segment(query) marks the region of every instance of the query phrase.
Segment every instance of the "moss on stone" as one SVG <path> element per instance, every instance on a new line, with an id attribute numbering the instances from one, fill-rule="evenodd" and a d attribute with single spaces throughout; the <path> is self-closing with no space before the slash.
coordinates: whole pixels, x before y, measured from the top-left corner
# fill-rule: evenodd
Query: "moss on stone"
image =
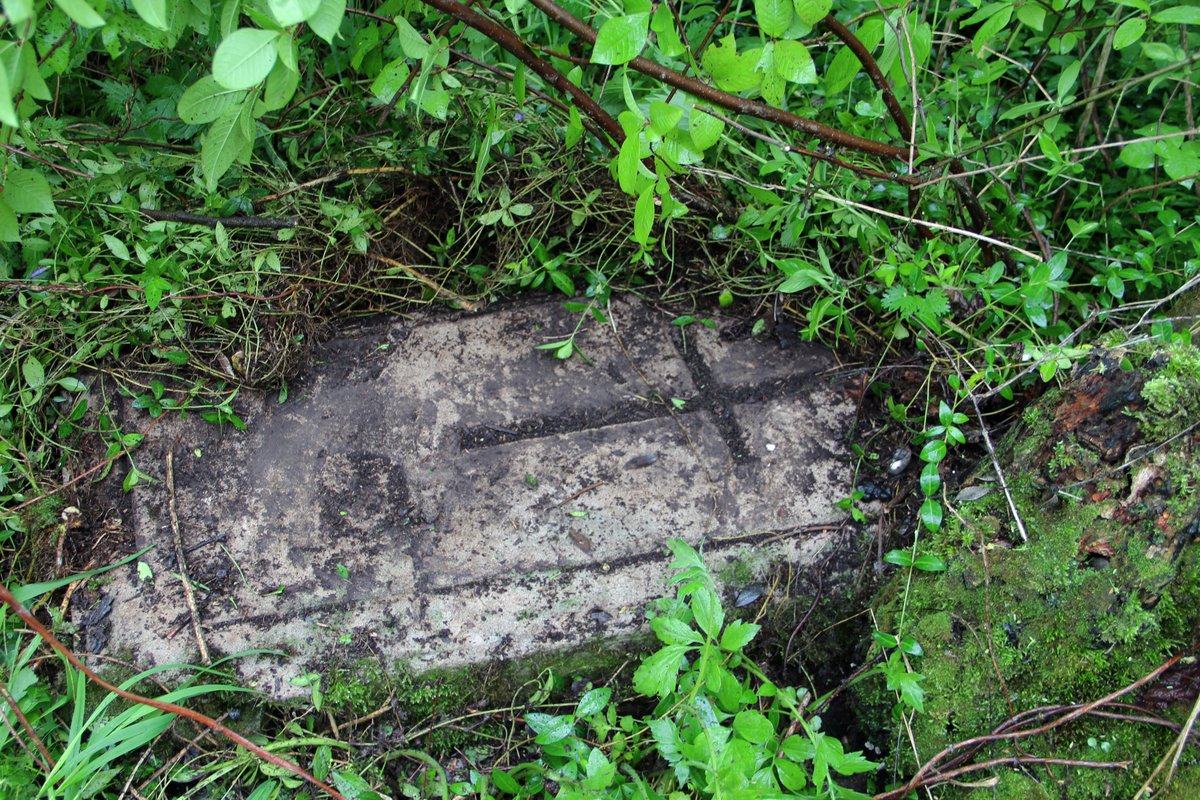
<path id="1" fill-rule="evenodd" d="M 1001 491 L 955 508 L 942 529 L 923 545 L 946 559 L 945 573 L 901 573 L 881 589 L 876 601 L 880 629 L 914 636 L 926 652 L 911 663 L 924 677 L 926 713 L 911 719 L 912 747 L 892 754 L 901 774 L 956 741 L 986 733 L 1015 713 L 1043 706 L 1087 702 L 1134 681 L 1194 642 L 1200 619 L 1200 547 L 1192 544 L 1198 511 L 1195 486 L 1200 478 L 1200 437 L 1185 436 L 1154 452 L 1131 440 L 1128 453 L 1096 452 L 1094 421 L 1088 414 L 1057 407 L 1072 402 L 1070 388 L 1032 407 L 999 450 L 1030 540 L 1023 544 L 1009 523 Z M 1132 796 L 1175 736 L 1165 728 L 1109 719 L 1088 718 L 1024 742 L 1023 748 L 1034 755 L 1093 761 L 1131 761 L 1135 767 L 1121 771 L 1061 767 L 998 771 L 994 797 L 1102 798 Z M 1164 379 L 1147 397 L 1139 428 L 1143 434 L 1183 430 L 1172 404 L 1200 403 L 1200 354 L 1176 348 L 1164 363 L 1179 365 L 1147 380 L 1146 387 Z M 892 712 L 896 699 L 878 681 L 859 684 L 857 695 L 865 714 L 896 741 Z M 939 798 L 966 797 L 970 790 L 943 786 Z M 1189 782 L 1196 778 L 1194 750 L 1184 758 Z M 1012 750 L 998 745 L 991 757 L 1010 755 Z M 1082 420 L 1074 430 L 1061 423 L 1070 418 Z M 1187 412 L 1200 419 L 1200 408 Z M 1112 416 L 1121 425 L 1119 408 Z"/>

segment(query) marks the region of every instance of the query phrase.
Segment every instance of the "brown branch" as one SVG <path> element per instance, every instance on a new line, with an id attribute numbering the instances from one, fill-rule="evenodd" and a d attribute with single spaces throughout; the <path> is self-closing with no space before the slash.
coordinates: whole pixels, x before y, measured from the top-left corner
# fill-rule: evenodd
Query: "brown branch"
<path id="1" fill-rule="evenodd" d="M 116 686 L 104 680 L 84 664 L 75 653 L 64 645 L 35 617 L 20 603 L 9 589 L 0 584 L 0 602 L 7 604 L 14 613 L 74 667 L 100 687 L 126 700 L 155 708 L 164 712 L 184 717 L 210 729 L 249 751 L 264 761 L 294 774 L 339 800 L 347 800 L 338 791 L 297 765 L 268 751 L 217 721 L 201 713 L 173 703 L 144 697 Z"/>
<path id="2" fill-rule="evenodd" d="M 49 773 L 56 761 L 49 752 L 46 746 L 37 734 L 16 701 L 1 681 L 0 683 L 0 694 L 8 705 L 21 726 L 32 741 L 42 756 L 40 760 L 37 755 L 29 751 L 28 747 L 12 726 L 6 714 L 4 720 L 9 729 L 11 736 L 30 756 L 43 772 Z"/>
<path id="3" fill-rule="evenodd" d="M 926 762 L 907 783 L 890 791 L 875 795 L 873 800 L 899 800 L 927 782 L 927 776 L 945 759 L 957 751 L 994 742 L 1017 740 L 1052 730 L 1149 683 L 1173 666 L 1183 657 L 1182 653 L 1172 657 L 1149 673 L 1130 684 L 1099 699 L 1077 707 L 1060 717 L 1037 727 L 1004 733 L 983 735 L 949 745 Z"/>
<path id="4" fill-rule="evenodd" d="M 217 217 L 178 211 L 164 211 L 148 209 L 140 209 L 140 213 L 157 221 L 165 221 L 204 225 L 215 228 L 219 223 L 227 228 L 264 229 L 276 230 L 296 227 L 299 223 L 298 218 L 277 218 L 250 216 Z"/>
<path id="5" fill-rule="evenodd" d="M 197 642 L 202 663 L 210 665 L 211 659 L 200 626 L 200 618 L 186 562 L 177 510 L 173 464 L 173 449 L 169 449 L 166 458 L 166 486 L 168 493 L 168 507 L 176 558 L 176 564 L 182 584 L 186 604 L 189 609 L 194 636 Z"/>
<path id="6" fill-rule="evenodd" d="M 911 140 L 913 133 L 910 120 L 900 105 L 889 83 L 870 52 L 853 33 L 831 13 L 822 20 L 823 24 L 855 54 L 875 86 L 882 94 L 884 102 L 904 139 Z"/>
<path id="7" fill-rule="evenodd" d="M 512 54 L 550 85 L 571 97 L 577 107 L 598 123 L 613 140 L 619 143 L 625 139 L 624 133 L 618 122 L 601 107 L 597 102 L 544 59 L 539 58 L 515 33 L 455 0 L 421 0 L 426 4 L 457 19 L 480 32 Z"/>
<path id="8" fill-rule="evenodd" d="M 631 68 L 690 94 L 733 111 L 757 117 L 810 135 L 834 145 L 868 153 L 882 157 L 903 160 L 907 158 L 908 149 L 858 136 L 760 102 L 749 100 L 725 92 L 639 56 L 628 62 Z M 594 46 L 597 31 L 550 0 L 530 0 L 531 4 L 543 11 L 554 21 Z M 432 4 L 445 3 L 449 0 L 424 0 Z"/>

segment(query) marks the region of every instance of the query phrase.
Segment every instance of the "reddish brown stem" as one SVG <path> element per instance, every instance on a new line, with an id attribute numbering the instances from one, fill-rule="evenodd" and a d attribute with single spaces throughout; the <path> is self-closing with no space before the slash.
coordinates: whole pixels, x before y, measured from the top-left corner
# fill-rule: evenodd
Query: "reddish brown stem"
<path id="1" fill-rule="evenodd" d="M 536 73 L 548 84 L 571 97 L 576 106 L 594 120 L 618 144 L 624 140 L 624 133 L 617 121 L 584 91 L 569 80 L 546 61 L 540 58 L 511 31 L 456 0 L 421 0 L 428 5 L 459 20 L 482 33 L 518 58 L 524 64 Z"/>
<path id="2" fill-rule="evenodd" d="M 766 104 L 732 95 L 639 56 L 628 63 L 631 68 L 702 99 L 736 112 L 753 116 L 808 134 L 833 145 L 868 153 L 885 158 L 907 159 L 908 149 L 858 136 Z M 532 4 L 544 12 L 554 21 L 594 46 L 597 31 L 550 0 L 530 0 Z M 449 2 L 447 0 L 424 0 L 432 4 Z"/>
<path id="3" fill-rule="evenodd" d="M 882 94 L 884 102 L 904 139 L 911 140 L 912 136 L 911 122 L 900 105 L 889 83 L 871 54 L 858 38 L 831 13 L 822 20 L 823 24 L 855 54 L 875 86 Z"/>
<path id="4" fill-rule="evenodd" d="M 299 766 L 266 750 L 215 720 L 203 714 L 176 704 L 144 697 L 120 688 L 107 682 L 92 671 L 68 648 L 64 645 L 35 617 L 25 608 L 7 588 L 0 586 L 0 602 L 7 604 L 20 619 L 86 677 L 107 691 L 132 702 L 149 706 L 174 715 L 181 716 L 210 729 L 249 751 L 261 759 L 277 767 L 287 770 L 324 791 L 337 800 L 345 800 L 344 796 L 324 782 L 319 780 Z"/>

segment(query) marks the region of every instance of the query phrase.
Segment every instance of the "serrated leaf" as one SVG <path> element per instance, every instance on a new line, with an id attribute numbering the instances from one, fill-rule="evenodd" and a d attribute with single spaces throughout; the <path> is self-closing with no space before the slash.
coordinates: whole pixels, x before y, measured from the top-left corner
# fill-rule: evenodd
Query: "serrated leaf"
<path id="1" fill-rule="evenodd" d="M 674 692 L 683 658 L 689 648 L 682 645 L 668 645 L 647 657 L 634 673 L 634 689 L 643 695 L 664 697 Z"/>
<path id="2" fill-rule="evenodd" d="M 761 630 L 759 625 L 739 620 L 735 620 L 725 627 L 720 640 L 721 649 L 731 652 L 737 652 L 743 649 L 754 637 Z"/>
<path id="3" fill-rule="evenodd" d="M 686 50 L 676 27 L 670 4 L 660 3 L 651 20 L 650 27 L 655 33 L 657 46 L 664 56 L 672 58 L 682 55 Z"/>
<path id="4" fill-rule="evenodd" d="M 55 209 L 51 190 L 47 179 L 39 172 L 27 169 L 12 169 L 3 186 L 3 199 L 11 210 L 17 213 L 53 214 Z"/>
<path id="5" fill-rule="evenodd" d="M 276 22 L 283 27 L 288 27 L 305 22 L 317 13 L 321 5 L 321 0 L 267 0 L 267 5 Z"/>
<path id="6" fill-rule="evenodd" d="M 703 636 L 686 623 L 676 618 L 663 616 L 656 618 L 649 623 L 659 640 L 668 645 L 682 645 L 699 644 L 704 641 Z"/>
<path id="7" fill-rule="evenodd" d="M 731 33 L 717 43 L 710 45 L 705 51 L 702 58 L 703 66 L 712 76 L 719 88 L 727 92 L 741 92 L 756 88 L 760 85 L 762 75 L 756 69 L 760 53 L 756 51 L 738 54 L 734 37 Z"/>
<path id="8" fill-rule="evenodd" d="M 152 274 L 148 274 L 145 278 L 143 285 L 145 299 L 150 310 L 156 310 L 165 292 L 170 291 L 173 287 L 167 280 L 158 275 Z"/>
<path id="9" fill-rule="evenodd" d="M 247 144 L 245 135 L 240 120 L 241 106 L 232 106 L 224 111 L 213 123 L 204 136 L 201 148 L 201 165 L 204 173 L 206 186 L 209 191 L 215 191 L 218 181 L 236 161 Z"/>
<path id="10" fill-rule="evenodd" d="M 689 113 L 689 128 L 692 141 L 697 150 L 703 152 L 719 141 L 724 132 L 725 124 L 722 120 L 709 114 L 697 107 L 692 109 Z"/>
<path id="11" fill-rule="evenodd" d="M 231 90 L 224 87 L 212 76 L 208 75 L 200 79 L 186 90 L 179 99 L 177 109 L 181 120 L 187 124 L 198 125 L 212 123 L 228 109 L 239 104 L 245 96 L 245 90 Z"/>
<path id="12" fill-rule="evenodd" d="M 793 12 L 792 0 L 754 0 L 755 15 L 761 32 L 767 36 L 774 37 L 781 37 L 786 33 L 792 24 Z"/>
<path id="13" fill-rule="evenodd" d="M 228 89 L 248 89 L 261 83 L 271 71 L 278 57 L 275 41 L 280 37 L 280 32 L 248 28 L 243 28 L 233 32 L 220 43 L 213 58 L 213 75 L 219 84 Z"/>
<path id="14" fill-rule="evenodd" d="M 327 43 L 332 44 L 338 33 L 345 14 L 346 6 L 346 0 L 323 0 L 317 12 L 308 21 L 308 25 L 316 35 Z"/>
<path id="15" fill-rule="evenodd" d="M 647 42 L 650 19 L 649 13 L 636 13 L 610 18 L 603 23 L 598 32 L 591 56 L 591 63 L 617 65 L 626 63 L 639 55 Z"/>
<path id="16" fill-rule="evenodd" d="M 783 40 L 775 43 L 772 66 L 779 76 L 791 82 L 803 84 L 817 83 L 817 75 L 814 62 L 806 46 L 799 41 Z"/>
<path id="17" fill-rule="evenodd" d="M 167 17 L 166 0 L 131 0 L 137 15 L 148 24 L 162 31 L 168 31 L 170 26 Z"/>
<path id="18" fill-rule="evenodd" d="M 752 709 L 745 709 L 735 715 L 732 726 L 735 732 L 743 739 L 753 744 L 763 744 L 771 740 L 774 736 L 774 727 L 762 713 Z"/>
<path id="19" fill-rule="evenodd" d="M 724 623 L 724 610 L 714 590 L 707 586 L 701 586 L 692 594 L 690 605 L 697 624 L 711 640 L 718 635 Z"/>
<path id="20" fill-rule="evenodd" d="M 55 0 L 55 4 L 73 21 L 84 28 L 99 28 L 105 24 L 105 20 L 84 0 Z"/>

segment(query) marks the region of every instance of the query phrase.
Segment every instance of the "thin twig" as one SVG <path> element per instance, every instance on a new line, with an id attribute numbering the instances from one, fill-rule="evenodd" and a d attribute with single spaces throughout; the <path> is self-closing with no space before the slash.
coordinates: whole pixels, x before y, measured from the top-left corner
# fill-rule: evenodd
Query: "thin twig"
<path id="1" fill-rule="evenodd" d="M 466 311 L 473 313 L 479 310 L 479 304 L 469 300 L 456 293 L 445 288 L 417 271 L 411 266 L 391 258 L 379 254 L 367 252 L 366 256 L 370 258 L 402 271 L 432 291 L 438 296 L 446 295 Z"/>
<path id="2" fill-rule="evenodd" d="M 267 762 L 292 773 L 324 791 L 337 800 L 347 800 L 344 796 L 334 788 L 297 765 L 267 750 L 208 716 L 177 704 L 145 697 L 121 688 L 106 681 L 85 665 L 74 652 L 61 643 L 54 634 L 25 608 L 7 587 L 0 584 L 0 602 L 8 605 L 12 611 L 51 647 L 91 681 L 105 690 L 126 700 L 155 708 L 161 711 L 186 718 L 213 730 Z"/>
<path id="3" fill-rule="evenodd" d="M 176 497 L 173 470 L 173 450 L 169 448 L 166 457 L 166 487 L 168 494 L 168 507 L 176 558 L 176 566 L 181 577 L 185 599 L 191 618 L 191 624 L 199 649 L 201 659 L 204 664 L 210 664 L 211 660 L 200 626 L 200 618 L 187 568 L 176 506 Z"/>
<path id="4" fill-rule="evenodd" d="M 226 228 L 255 229 L 266 229 L 275 230 L 293 228 L 299 225 L 299 219 L 294 217 L 284 218 L 277 218 L 254 216 L 242 216 L 220 217 L 201 215 L 180 211 L 164 211 L 149 209 L 140 209 L 140 213 L 157 221 L 162 221 L 204 225 L 215 228 L 219 224 Z"/>
<path id="5" fill-rule="evenodd" d="M 18 704 L 2 681 L 0 681 L 0 695 L 7 703 L 20 724 L 41 754 L 43 760 L 39 761 L 35 754 L 29 753 L 32 758 L 46 774 L 55 766 L 55 760 L 51 755 L 42 740 L 36 733 Z M 28 752 L 28 747 L 12 727 L 7 715 L 3 715 L 13 739 L 17 741 L 20 746 Z"/>

